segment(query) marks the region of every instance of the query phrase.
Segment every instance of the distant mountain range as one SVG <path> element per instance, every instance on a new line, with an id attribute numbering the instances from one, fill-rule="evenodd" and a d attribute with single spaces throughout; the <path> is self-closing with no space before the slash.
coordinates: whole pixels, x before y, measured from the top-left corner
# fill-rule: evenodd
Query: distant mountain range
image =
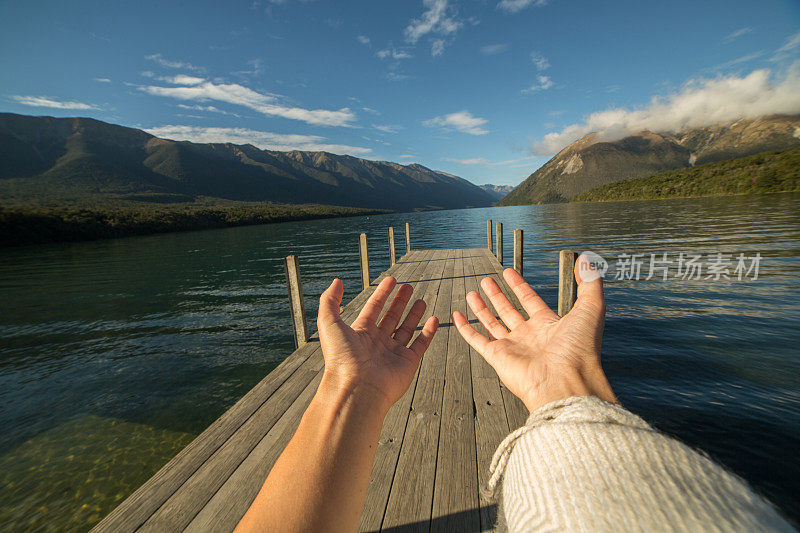
<path id="1" fill-rule="evenodd" d="M 405 165 L 383 161 L 374 161 L 324 152 L 282 152 L 258 149 L 254 146 L 225 143 L 202 144 L 161 139 L 140 130 L 111 124 L 88 118 L 53 118 L 0 113 L 0 201 L 4 203 L 54 205 L 64 203 L 101 202 L 106 199 L 163 202 L 191 201 L 201 196 L 229 200 L 286 203 L 311 203 L 399 210 L 477 207 L 492 205 L 498 197 L 457 176 L 429 169 L 419 164 Z"/>
<path id="2" fill-rule="evenodd" d="M 501 200 L 497 205 L 517 205 L 568 201 L 580 194 L 598 187 L 623 180 L 654 175 L 664 171 L 741 157 L 800 145 L 800 116 L 771 116 L 749 120 L 741 120 L 729 125 L 691 129 L 676 135 L 646 131 L 611 142 L 602 141 L 596 133 L 590 133 L 566 147 Z"/>
<path id="3" fill-rule="evenodd" d="M 488 192 L 497 200 L 502 198 L 512 191 L 515 187 L 511 185 L 505 185 L 486 184 L 478 186 Z"/>

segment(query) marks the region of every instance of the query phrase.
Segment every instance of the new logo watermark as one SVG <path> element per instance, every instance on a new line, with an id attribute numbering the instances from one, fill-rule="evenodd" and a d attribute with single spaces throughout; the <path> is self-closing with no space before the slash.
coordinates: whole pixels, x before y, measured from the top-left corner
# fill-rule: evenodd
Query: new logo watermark
<path id="1" fill-rule="evenodd" d="M 757 280 L 762 257 L 759 252 L 750 257 L 741 252 L 737 255 L 718 252 L 709 253 L 705 255 L 691 252 L 629 253 L 621 253 L 616 257 L 613 271 L 610 267 L 609 262 L 596 252 L 584 250 L 576 265 L 582 280 L 591 281 L 600 278 L 619 280 L 645 280 L 658 279 L 665 281 L 672 279 L 721 281 L 719 280 L 752 281 Z"/>

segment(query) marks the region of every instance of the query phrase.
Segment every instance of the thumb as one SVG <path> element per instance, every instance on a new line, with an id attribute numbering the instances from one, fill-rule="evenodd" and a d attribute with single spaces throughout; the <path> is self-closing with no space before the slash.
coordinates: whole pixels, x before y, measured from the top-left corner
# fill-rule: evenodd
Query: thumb
<path id="1" fill-rule="evenodd" d="M 321 295 L 317 321 L 318 329 L 335 324 L 342 321 L 339 311 L 343 296 L 343 284 L 340 279 L 335 278 L 329 287 Z"/>
<path id="2" fill-rule="evenodd" d="M 581 254 L 576 261 L 575 275 L 578 285 L 576 305 L 598 311 L 603 312 L 605 308 L 602 273 L 595 270 L 588 257 L 584 254 Z"/>

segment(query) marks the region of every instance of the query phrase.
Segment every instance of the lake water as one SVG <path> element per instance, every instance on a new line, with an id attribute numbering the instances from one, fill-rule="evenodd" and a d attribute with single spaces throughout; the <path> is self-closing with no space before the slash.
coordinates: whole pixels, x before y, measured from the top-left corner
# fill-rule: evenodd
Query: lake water
<path id="1" fill-rule="evenodd" d="M 485 219 L 504 222 L 506 259 L 511 257 L 513 228 L 525 230 L 525 276 L 551 305 L 556 303 L 558 249 L 593 250 L 609 260 L 613 272 L 623 254 L 646 254 L 641 278 L 607 281 L 608 316 L 603 348 L 604 366 L 622 403 L 661 429 L 705 451 L 748 480 L 796 522 L 800 515 L 800 290 L 800 194 L 596 204 L 532 206 L 432 212 L 301 222 L 71 244 L 0 250 L 0 530 L 86 529 L 107 513 L 264 376 L 293 349 L 282 259 L 290 253 L 299 255 L 310 325 L 316 315 L 316 298 L 335 275 L 345 280 L 346 301 L 359 292 L 358 234 L 368 233 L 372 277 L 388 267 L 386 227 L 394 225 L 399 250 L 404 222 L 411 222 L 413 248 L 485 247 Z M 708 254 L 761 255 L 758 279 L 726 280 L 645 279 L 651 252 L 677 260 L 679 252 Z"/>

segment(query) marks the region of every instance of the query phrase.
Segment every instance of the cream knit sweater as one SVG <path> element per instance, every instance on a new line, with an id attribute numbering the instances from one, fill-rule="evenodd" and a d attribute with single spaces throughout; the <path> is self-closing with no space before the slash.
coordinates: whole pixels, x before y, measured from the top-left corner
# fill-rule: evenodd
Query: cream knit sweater
<path id="1" fill-rule="evenodd" d="M 741 480 L 711 460 L 676 440 L 659 433 L 640 418 L 618 405 L 609 404 L 595 397 L 574 397 L 546 405 L 533 413 L 524 426 L 508 436 L 495 453 L 492 463 L 489 491 L 494 492 L 502 479 L 502 497 L 499 528 L 518 531 L 794 531 L 770 504 L 756 494 Z"/>

